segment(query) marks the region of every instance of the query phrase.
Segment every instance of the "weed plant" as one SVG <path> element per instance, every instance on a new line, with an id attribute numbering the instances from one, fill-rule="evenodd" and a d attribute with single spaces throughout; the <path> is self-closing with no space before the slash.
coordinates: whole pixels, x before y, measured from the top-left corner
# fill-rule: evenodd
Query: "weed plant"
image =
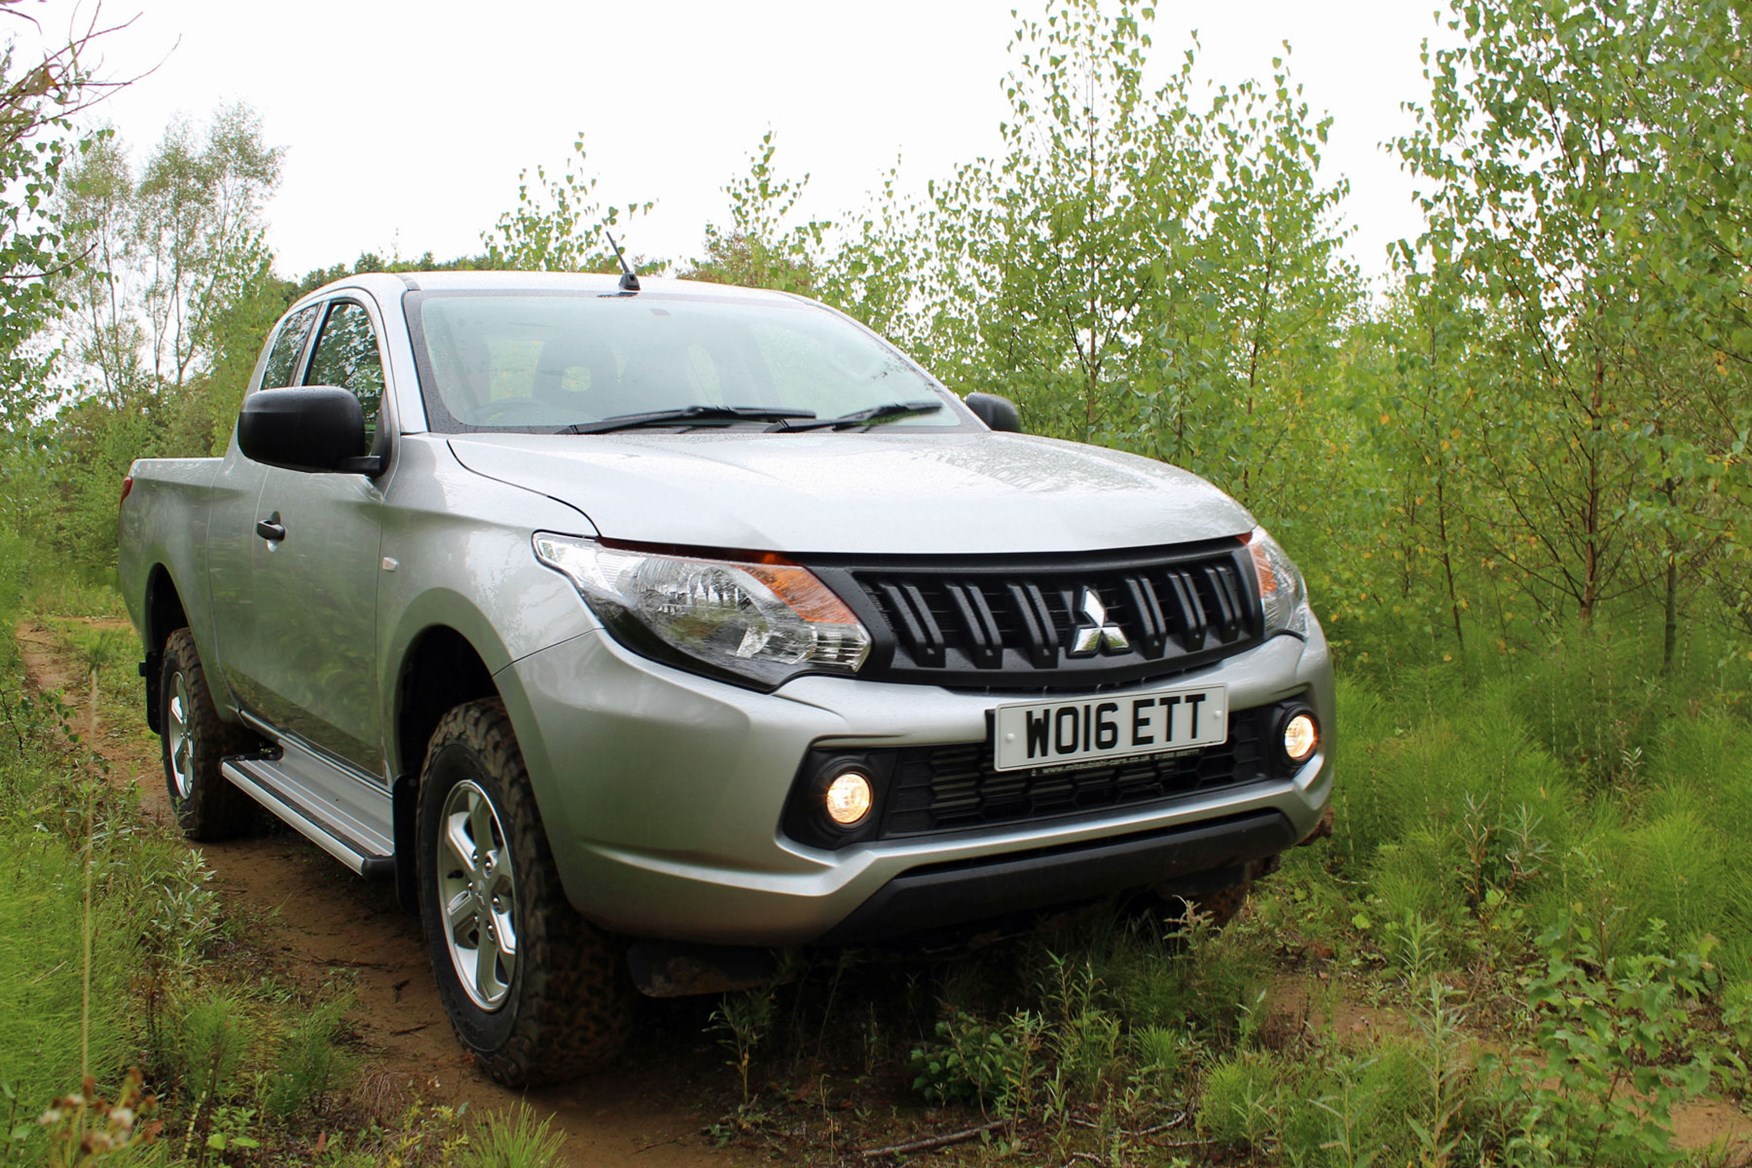
<path id="1" fill-rule="evenodd" d="M 136 715 L 140 694 L 127 662 L 132 640 L 120 630 L 64 619 L 68 612 L 115 617 L 115 598 L 63 583 L 48 595 L 58 613 L 35 615 L 61 641 L 61 652 L 97 683 L 67 694 L 34 694 L 23 684 L 24 668 L 12 636 L 0 636 L 0 812 L 0 877 L 11 892 L 0 907 L 0 1085 L 0 1164 L 84 1163 L 100 1155 L 108 1162 L 205 1165 L 267 1145 L 291 1125 L 321 1110 L 352 1069 L 340 1040 L 342 1001 L 319 1002 L 308 1012 L 247 973 L 238 978 L 211 958 L 225 927 L 198 851 L 143 824 L 132 786 L 115 783 L 81 734 L 86 728 Z M 22 543 L 0 530 L 0 620 L 8 631 L 17 625 L 35 581 Z"/>

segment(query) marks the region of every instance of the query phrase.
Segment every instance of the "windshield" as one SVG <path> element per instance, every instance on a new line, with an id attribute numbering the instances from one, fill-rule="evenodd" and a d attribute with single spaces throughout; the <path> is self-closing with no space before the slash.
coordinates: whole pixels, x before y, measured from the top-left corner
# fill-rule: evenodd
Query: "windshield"
<path id="1" fill-rule="evenodd" d="M 675 426 L 776 425 L 775 418 L 832 418 L 932 399 L 946 403 L 940 411 L 882 414 L 883 427 L 947 428 L 962 424 L 947 396 L 891 347 L 831 312 L 806 302 L 728 300 L 718 297 L 433 292 L 420 295 L 412 315 L 429 421 L 437 431 L 508 430 L 556 431 L 633 415 L 692 409 L 692 416 L 667 423 Z"/>

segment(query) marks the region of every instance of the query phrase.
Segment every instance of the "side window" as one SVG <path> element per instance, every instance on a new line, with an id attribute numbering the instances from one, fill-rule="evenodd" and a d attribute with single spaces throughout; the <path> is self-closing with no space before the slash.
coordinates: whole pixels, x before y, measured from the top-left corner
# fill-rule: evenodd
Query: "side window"
<path id="1" fill-rule="evenodd" d="M 384 376 L 374 331 L 367 310 L 357 302 L 341 301 L 333 305 L 323 325 L 305 382 L 311 385 L 331 385 L 348 389 L 359 398 L 365 415 L 368 440 L 375 438 L 379 407 L 384 386 Z"/>
<path id="2" fill-rule="evenodd" d="M 273 343 L 263 374 L 261 388 L 282 388 L 290 385 L 310 331 L 316 317 L 318 306 L 312 305 L 300 310 L 286 319 Z"/>

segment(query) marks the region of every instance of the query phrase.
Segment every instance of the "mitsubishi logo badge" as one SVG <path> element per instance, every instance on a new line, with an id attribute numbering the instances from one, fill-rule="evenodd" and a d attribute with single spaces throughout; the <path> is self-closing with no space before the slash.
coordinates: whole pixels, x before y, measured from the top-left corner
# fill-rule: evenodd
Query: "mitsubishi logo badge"
<path id="1" fill-rule="evenodd" d="M 1098 652 L 1121 653 L 1130 649 L 1129 641 L 1122 629 L 1116 624 L 1109 622 L 1105 607 L 1096 591 L 1089 587 L 1083 587 L 1077 610 L 1086 621 L 1074 628 L 1068 654 L 1072 657 L 1090 656 Z"/>

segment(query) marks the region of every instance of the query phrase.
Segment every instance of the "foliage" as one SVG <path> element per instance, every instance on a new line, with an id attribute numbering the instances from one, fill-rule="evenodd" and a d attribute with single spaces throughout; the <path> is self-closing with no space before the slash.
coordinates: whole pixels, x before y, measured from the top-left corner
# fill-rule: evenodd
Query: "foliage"
<path id="1" fill-rule="evenodd" d="M 1708 1056 L 1688 1050 L 1692 1025 L 1690 1010 L 1703 990 L 1703 960 L 1694 954 L 1684 962 L 1649 954 L 1600 960 L 1583 927 L 1573 937 L 1554 929 L 1541 939 L 1548 948 L 1547 966 L 1526 982 L 1527 1001 L 1538 1017 L 1534 1033 L 1535 1055 L 1484 1056 L 1481 1070 L 1502 1075 L 1491 1098 L 1504 1162 L 1512 1165 L 1637 1166 L 1682 1163 L 1683 1153 L 1673 1147 L 1670 1117 L 1673 1104 L 1700 1093 L 1711 1077 Z"/>
<path id="2" fill-rule="evenodd" d="M 565 1162 L 562 1155 L 566 1143 L 563 1133 L 551 1131 L 551 1118 L 537 1119 L 536 1111 L 520 1103 L 502 1116 L 482 1120 L 457 1154 L 454 1162 L 457 1168 L 555 1168 Z"/>
<path id="3" fill-rule="evenodd" d="M 267 278 L 270 256 L 264 240 L 263 207 L 279 179 L 280 151 L 262 143 L 260 119 L 248 106 L 221 106 L 199 133 L 185 121 L 173 122 L 140 169 L 134 169 L 118 136 L 105 133 L 72 170 L 62 201 L 66 215 L 80 224 L 75 240 L 94 262 L 69 275 L 62 290 L 73 308 L 66 320 L 78 397 L 95 396 L 112 409 L 139 408 L 143 399 L 182 389 L 212 364 L 219 322 Z"/>
<path id="4" fill-rule="evenodd" d="M 719 1033 L 718 1043 L 733 1056 L 729 1064 L 737 1070 L 741 1082 L 743 1103 L 746 1107 L 751 1099 L 750 1084 L 750 1070 L 753 1053 L 765 1037 L 773 1019 L 773 1002 L 769 993 L 751 990 L 725 995 L 719 1008 L 712 1014 L 712 1026 Z"/>
<path id="5" fill-rule="evenodd" d="M 759 148 L 750 156 L 748 174 L 735 179 L 723 189 L 730 202 L 730 221 L 727 227 L 708 222 L 705 229 L 706 254 L 685 273 L 687 278 L 813 295 L 817 293 L 814 255 L 831 225 L 814 219 L 797 225 L 790 222 L 809 182 L 807 173 L 799 179 L 781 178 L 773 165 L 777 147 L 773 131 L 764 133 Z"/>
<path id="6" fill-rule="evenodd" d="M 71 232 L 78 227 L 55 198 L 68 172 L 95 140 L 76 131 L 72 118 L 115 84 L 93 76 L 82 61 L 109 30 L 98 26 L 95 16 L 81 35 L 33 60 L 22 57 L 9 37 L 0 51 L 0 255 L 0 396 L 0 520 L 19 520 L 18 489 L 26 480 L 15 466 L 32 452 L 32 429 L 53 398 L 54 339 L 46 333 L 60 311 L 55 280 L 80 266 L 85 258 Z M 0 2 L 0 18 L 28 18 L 22 0 Z"/>
<path id="7" fill-rule="evenodd" d="M 537 165 L 533 183 L 527 170 L 520 172 L 516 207 L 502 214 L 493 228 L 482 235 L 487 268 L 553 271 L 615 271 L 619 269 L 605 234 L 626 217 L 649 211 L 653 203 L 603 207 L 594 193 L 599 179 L 585 169 L 587 158 L 583 133 L 578 134 L 560 175 L 550 178 L 545 167 Z"/>
<path id="8" fill-rule="evenodd" d="M 1018 1011 L 996 1025 L 987 1024 L 972 1016 L 953 1011 L 935 1025 L 935 1039 L 915 1046 L 909 1054 L 907 1069 L 912 1078 L 912 1089 L 935 1103 L 963 1102 L 992 1107 L 1000 1115 L 1011 1113 L 1026 1100 L 1032 1086 L 1031 1068 L 1038 1065 L 1043 1028 L 1042 1018 L 1027 1011 Z"/>
<path id="9" fill-rule="evenodd" d="M 89 262 L 62 273 L 53 283 L 63 309 L 55 320 L 66 348 L 57 412 L 37 425 L 36 509 L 35 526 L 52 533 L 88 571 L 113 562 L 114 508 L 122 476 L 139 456 L 209 454 L 228 437 L 243 385 L 265 332 L 283 306 L 283 293 L 271 278 L 262 211 L 277 182 L 280 151 L 263 143 L 258 115 L 244 106 L 220 107 L 200 130 L 181 120 L 170 127 L 141 166 L 134 166 L 121 139 L 109 130 L 92 137 L 77 164 L 69 167 L 54 206 L 75 227 L 69 237 Z M 43 478 L 54 480 L 57 489 L 44 495 Z"/>
<path id="10" fill-rule="evenodd" d="M 339 1044 L 344 1028 L 344 1017 L 354 1003 L 347 997 L 336 997 L 319 1005 L 283 1034 L 262 1094 L 263 1112 L 270 1118 L 283 1121 L 307 1114 L 321 1114 L 329 1097 L 349 1079 L 353 1062 Z"/>
<path id="11" fill-rule="evenodd" d="M 1698 92 L 1722 96 L 1736 66 L 1714 47 L 1738 22 L 1721 3 L 1613 3 L 1571 8 L 1529 0 L 1452 0 L 1450 12 L 1463 44 L 1424 52 L 1431 97 L 1417 107 L 1418 129 L 1397 144 L 1412 172 L 1428 183 L 1421 198 L 1429 226 L 1416 247 L 1401 248 L 1419 327 L 1407 346 L 1426 344 L 1431 402 L 1405 420 L 1445 436 L 1461 434 L 1467 454 L 1430 464 L 1443 488 L 1468 463 L 1485 473 L 1468 504 L 1470 537 L 1546 612 L 1566 608 L 1586 623 L 1602 604 L 1658 584 L 1665 598 L 1670 662 L 1680 609 L 1735 527 L 1721 491 L 1746 429 L 1747 370 L 1728 357 L 1732 314 L 1743 311 L 1744 291 L 1723 297 L 1720 282 L 1668 283 L 1676 272 L 1691 270 L 1698 240 L 1672 224 L 1676 209 L 1695 202 L 1683 187 L 1698 178 L 1696 145 L 1674 134 L 1698 109 Z M 1452 371 L 1460 370 L 1469 400 L 1455 401 Z M 1456 406 L 1487 424 L 1466 429 Z"/>

